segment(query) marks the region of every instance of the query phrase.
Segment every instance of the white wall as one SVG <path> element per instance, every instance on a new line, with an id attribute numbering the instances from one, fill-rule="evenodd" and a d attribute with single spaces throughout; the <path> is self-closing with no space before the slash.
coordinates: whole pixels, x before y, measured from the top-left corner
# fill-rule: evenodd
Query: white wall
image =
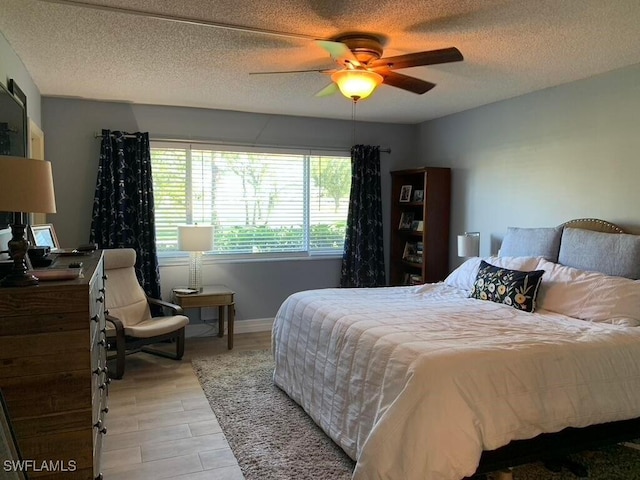
<path id="1" fill-rule="evenodd" d="M 634 233 L 640 232 L 640 64 L 590 78 L 489 105 L 421 124 L 419 155 L 430 165 L 450 166 L 453 170 L 452 226 L 450 263 L 453 267 L 461 262 L 456 256 L 455 235 L 467 231 L 481 231 L 481 256 L 496 251 L 508 226 L 532 227 L 553 226 L 574 218 L 595 217 L 614 222 Z"/>
<path id="2" fill-rule="evenodd" d="M 152 138 L 192 139 L 290 146 L 343 147 L 348 151 L 352 141 L 352 123 L 345 121 L 188 108 L 155 106 L 44 97 L 42 103 L 43 126 L 46 136 L 46 158 L 52 161 L 58 213 L 47 217 L 55 226 L 62 246 L 71 246 L 88 241 L 100 143 L 94 136 L 103 129 L 149 132 Z M 273 317 L 282 301 L 291 293 L 305 289 L 338 286 L 340 259 L 293 260 L 270 262 L 208 262 L 203 268 L 203 282 L 224 283 L 236 291 L 238 320 Z M 385 226 L 385 243 L 389 236 L 389 215 L 390 177 L 388 173 L 396 164 L 415 160 L 418 126 L 372 123 L 357 123 L 356 142 L 390 147 L 393 153 L 381 155 Z M 186 284 L 188 268 L 186 260 L 180 265 L 162 266 L 160 271 L 164 298 L 168 299 L 172 287 Z"/>

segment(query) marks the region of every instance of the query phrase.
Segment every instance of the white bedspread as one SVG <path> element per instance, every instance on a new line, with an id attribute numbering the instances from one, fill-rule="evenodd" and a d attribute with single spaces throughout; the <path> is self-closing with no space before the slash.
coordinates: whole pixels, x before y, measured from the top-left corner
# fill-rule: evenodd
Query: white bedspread
<path id="1" fill-rule="evenodd" d="M 370 289 L 327 289 L 295 293 L 284 302 L 276 316 L 273 332 L 275 383 L 299 403 L 323 430 L 357 462 L 353 478 L 359 480 L 395 479 L 400 480 L 457 480 L 475 473 L 482 451 L 498 448 L 512 440 L 531 438 L 543 432 L 555 432 L 569 426 L 578 427 L 640 416 L 640 327 L 634 328 L 591 323 L 544 311 L 530 315 L 496 303 L 464 298 L 464 292 L 441 284 L 423 286 Z"/>

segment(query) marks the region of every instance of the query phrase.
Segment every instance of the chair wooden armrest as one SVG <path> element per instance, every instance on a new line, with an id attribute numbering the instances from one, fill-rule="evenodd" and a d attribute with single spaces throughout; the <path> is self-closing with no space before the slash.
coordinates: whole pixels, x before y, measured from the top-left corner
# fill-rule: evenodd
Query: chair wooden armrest
<path id="1" fill-rule="evenodd" d="M 125 363 L 125 355 L 126 351 L 125 346 L 125 339 L 124 326 L 121 320 L 108 314 L 105 314 L 105 320 L 114 326 L 116 333 L 115 348 L 116 346 L 116 371 L 112 378 L 121 379 L 124 373 Z"/>
<path id="2" fill-rule="evenodd" d="M 147 297 L 148 304 L 156 305 L 168 308 L 173 311 L 173 315 L 178 315 L 183 314 L 183 309 L 181 306 L 168 302 L 158 299 Z"/>

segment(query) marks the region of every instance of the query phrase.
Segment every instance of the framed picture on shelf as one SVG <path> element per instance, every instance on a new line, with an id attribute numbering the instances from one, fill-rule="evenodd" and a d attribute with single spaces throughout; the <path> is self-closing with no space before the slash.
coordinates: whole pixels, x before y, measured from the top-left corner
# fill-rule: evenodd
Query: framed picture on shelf
<path id="1" fill-rule="evenodd" d="M 403 212 L 401 215 L 399 226 L 398 228 L 401 230 L 410 230 L 412 226 L 412 224 L 414 217 L 414 212 Z"/>
<path id="2" fill-rule="evenodd" d="M 413 202 L 423 202 L 424 200 L 424 190 L 420 189 L 416 189 L 413 193 Z"/>
<path id="3" fill-rule="evenodd" d="M 402 185 L 401 188 L 400 197 L 399 201 L 402 202 L 409 202 L 411 201 L 411 197 L 412 185 Z"/>

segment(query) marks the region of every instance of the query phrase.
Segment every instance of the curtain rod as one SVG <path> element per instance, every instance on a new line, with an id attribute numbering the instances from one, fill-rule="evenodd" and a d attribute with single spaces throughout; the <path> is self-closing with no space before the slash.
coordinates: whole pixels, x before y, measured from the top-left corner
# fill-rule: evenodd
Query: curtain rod
<path id="1" fill-rule="evenodd" d="M 172 143 L 190 143 L 197 144 L 220 145 L 227 146 L 250 147 L 281 148 L 289 149 L 310 150 L 338 151 L 345 152 L 350 151 L 350 148 L 344 147 L 331 147 L 309 146 L 288 146 L 276 145 L 254 144 L 249 143 L 227 142 L 208 140 L 191 140 L 164 138 L 150 138 L 150 141 L 154 141 Z M 380 148 L 380 153 L 391 153 L 391 148 Z M 136 135 L 126 134 L 125 133 L 124 138 L 136 138 Z M 97 133 L 93 136 L 96 138 L 102 138 L 103 134 Z"/>

